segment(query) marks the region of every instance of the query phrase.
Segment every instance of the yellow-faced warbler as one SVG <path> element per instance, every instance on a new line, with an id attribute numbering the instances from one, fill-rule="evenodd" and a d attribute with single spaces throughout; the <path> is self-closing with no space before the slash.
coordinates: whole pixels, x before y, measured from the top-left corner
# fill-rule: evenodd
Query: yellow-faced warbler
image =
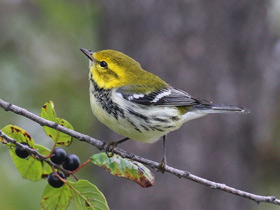
<path id="1" fill-rule="evenodd" d="M 95 52 L 81 48 L 81 50 L 89 59 L 90 102 L 93 113 L 100 121 L 117 133 L 127 138 L 125 138 L 117 142 L 110 142 L 107 146 L 113 152 L 113 148 L 120 143 L 130 139 L 143 142 L 150 143 L 156 142 L 161 137 L 163 137 L 164 150 L 163 151 L 163 158 L 160 165 L 160 170 L 164 171 L 166 164 L 166 134 L 181 127 L 183 123 L 206 115 L 210 113 L 249 113 L 247 109 L 238 106 L 228 105 L 218 105 L 211 102 L 193 97 L 189 94 L 181 90 L 174 88 L 157 76 L 147 71 L 143 70 L 140 64 L 130 57 L 120 52 L 113 50 L 106 50 Z"/>

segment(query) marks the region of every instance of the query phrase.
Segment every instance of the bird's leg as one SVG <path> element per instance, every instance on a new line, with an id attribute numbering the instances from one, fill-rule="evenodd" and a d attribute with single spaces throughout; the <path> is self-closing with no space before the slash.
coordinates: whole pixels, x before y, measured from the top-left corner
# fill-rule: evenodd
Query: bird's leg
<path id="1" fill-rule="evenodd" d="M 120 140 L 115 142 L 116 141 L 112 141 L 108 142 L 108 144 L 106 146 L 105 151 L 107 155 L 109 158 L 113 156 L 114 154 L 114 149 L 120 144 L 130 139 L 127 137 L 125 138 Z"/>
<path id="2" fill-rule="evenodd" d="M 165 172 L 166 168 L 167 161 L 166 158 L 166 135 L 164 135 L 163 138 L 163 157 L 159 165 L 158 170 L 163 173 Z"/>

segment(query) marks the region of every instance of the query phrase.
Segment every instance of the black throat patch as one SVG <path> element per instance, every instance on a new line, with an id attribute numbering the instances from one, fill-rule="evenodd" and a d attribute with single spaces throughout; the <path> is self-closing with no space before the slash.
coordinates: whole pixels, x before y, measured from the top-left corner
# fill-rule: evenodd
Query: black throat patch
<path id="1" fill-rule="evenodd" d="M 93 94 L 96 99 L 101 106 L 108 114 L 113 115 L 117 120 L 119 116 L 120 117 L 124 118 L 124 110 L 117 105 L 117 104 L 112 101 L 111 97 L 112 93 L 112 89 L 106 89 L 100 88 L 92 78 L 90 78 L 90 82 L 91 82 L 94 88 L 94 91 L 92 91 Z"/>

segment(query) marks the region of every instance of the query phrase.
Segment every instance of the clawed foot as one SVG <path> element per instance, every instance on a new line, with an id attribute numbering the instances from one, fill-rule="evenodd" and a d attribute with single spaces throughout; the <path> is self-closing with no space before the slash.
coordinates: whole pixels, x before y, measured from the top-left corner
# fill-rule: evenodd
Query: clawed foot
<path id="1" fill-rule="evenodd" d="M 167 162 L 165 157 L 164 156 L 160 163 L 158 167 L 158 171 L 162 172 L 164 175 L 166 168 L 166 166 Z"/>
<path id="2" fill-rule="evenodd" d="M 106 154 L 109 158 L 113 157 L 114 153 L 114 149 L 118 146 L 118 142 L 111 141 L 107 143 L 109 144 L 106 145 L 106 149 L 105 150 Z"/>
<path id="3" fill-rule="evenodd" d="M 115 142 L 116 141 L 112 141 L 108 142 L 108 144 L 106 146 L 105 151 L 106 153 L 109 158 L 113 157 L 114 153 L 114 149 L 120 144 L 130 139 L 127 137 L 125 137 L 125 138 Z"/>

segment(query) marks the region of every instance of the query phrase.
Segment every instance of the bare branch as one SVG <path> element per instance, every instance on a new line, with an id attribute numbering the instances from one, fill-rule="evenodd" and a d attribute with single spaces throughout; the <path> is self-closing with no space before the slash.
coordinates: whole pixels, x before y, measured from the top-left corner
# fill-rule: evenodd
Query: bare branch
<path id="1" fill-rule="evenodd" d="M 78 140 L 86 142 L 94 146 L 103 152 L 105 149 L 106 143 L 102 141 L 93 138 L 87 135 L 68 129 L 53 122 L 40 117 L 40 116 L 34 114 L 25 109 L 7 102 L 1 99 L 0 100 L 0 106 L 6 111 L 11 111 L 19 115 L 21 115 L 43 126 L 47 126 L 55 129 L 78 139 Z M 166 172 L 174 175 L 180 178 L 184 178 L 198 183 L 204 185 L 211 187 L 213 189 L 221 190 L 225 192 L 229 193 L 249 199 L 250 199 L 258 203 L 264 202 L 271 203 L 278 205 L 280 205 L 280 200 L 275 198 L 275 196 L 266 196 L 258 195 L 243 191 L 226 185 L 221 183 L 217 183 L 194 175 L 189 172 L 178 169 L 168 166 L 166 166 Z M 152 168 L 157 169 L 159 165 L 159 163 L 136 155 L 128 152 L 119 148 L 115 148 L 114 152 L 124 157 L 132 160 L 137 161 Z M 0 132 L 0 136 L 5 138 L 7 141 L 7 139 L 3 133 L 4 132 Z M 35 151 L 29 151 L 27 147 L 23 146 L 28 152 L 32 153 Z M 19 146 L 17 142 L 12 142 Z"/>

